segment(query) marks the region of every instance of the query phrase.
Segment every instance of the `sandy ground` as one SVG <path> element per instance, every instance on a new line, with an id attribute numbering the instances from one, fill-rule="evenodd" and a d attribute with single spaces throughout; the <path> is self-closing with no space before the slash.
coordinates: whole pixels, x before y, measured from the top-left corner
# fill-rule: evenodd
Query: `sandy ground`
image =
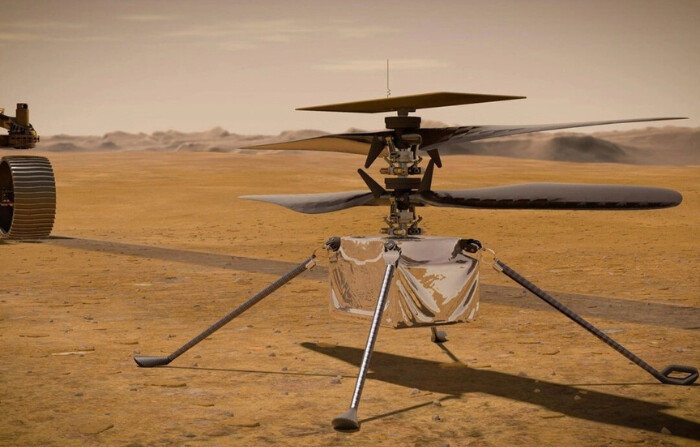
<path id="1" fill-rule="evenodd" d="M 431 343 L 428 329 L 400 330 L 381 328 L 360 408 L 361 432 L 334 433 L 329 421 L 348 407 L 369 321 L 347 321 L 329 315 L 323 251 L 317 268 L 303 275 L 164 368 L 140 369 L 132 361 L 133 354 L 167 355 L 318 249 L 329 236 L 377 234 L 383 208 L 357 208 L 327 215 L 306 216 L 267 204 L 236 199 L 243 194 L 335 191 L 364 189 L 355 171 L 363 157 L 339 154 L 248 155 L 207 153 L 95 152 L 49 154 L 57 175 L 58 213 L 53 238 L 36 243 L 0 243 L 0 346 L 0 444 L 9 446 L 64 445 L 300 445 L 309 446 L 700 445 L 700 394 L 698 386 L 665 386 L 561 315 L 533 303 L 539 301 L 485 265 L 482 269 L 483 297 L 480 316 L 474 323 L 448 327 L 449 342 L 441 346 Z M 675 209 L 633 212 L 474 211 L 430 208 L 421 211 L 428 234 L 478 238 L 516 270 L 573 307 L 628 348 L 659 369 L 673 363 L 700 366 L 700 274 L 700 168 L 561 163 L 482 157 L 450 157 L 436 174 L 434 189 L 454 189 L 533 181 L 602 182 L 664 186 L 682 191 L 684 203 Z"/>

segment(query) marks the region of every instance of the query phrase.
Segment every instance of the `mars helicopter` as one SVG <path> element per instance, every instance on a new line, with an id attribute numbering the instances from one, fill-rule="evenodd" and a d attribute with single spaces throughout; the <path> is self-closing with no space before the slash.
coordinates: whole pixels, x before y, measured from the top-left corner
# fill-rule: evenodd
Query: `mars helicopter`
<path id="1" fill-rule="evenodd" d="M 36 239 L 48 237 L 52 230 L 55 216 L 56 201 L 55 182 L 53 170 L 48 159 L 40 156 L 13 155 L 0 158 L 0 239 Z M 16 117 L 11 117 L 4 114 L 4 109 L 0 108 L 0 126 L 8 131 L 8 135 L 0 135 L 0 148 L 8 147 L 22 150 L 34 148 L 41 139 L 29 121 L 29 109 L 26 103 L 18 103 L 16 110 Z"/>
<path id="2" fill-rule="evenodd" d="M 350 431 L 359 429 L 357 410 L 380 325 L 397 328 L 430 326 L 432 342 L 444 343 L 446 334 L 436 327 L 473 320 L 478 312 L 479 266 L 487 256 L 493 267 L 524 287 L 665 384 L 690 385 L 698 378 L 697 368 L 672 364 L 660 372 L 513 270 L 475 239 L 424 236 L 416 209 L 423 206 L 436 206 L 481 209 L 616 210 L 654 209 L 677 206 L 683 200 L 679 192 L 657 187 L 585 184 L 537 183 L 451 191 L 432 190 L 434 167 L 441 167 L 440 149 L 462 142 L 549 130 L 620 123 L 664 120 L 678 118 L 656 118 L 522 126 L 472 126 L 437 128 L 420 128 L 421 117 L 408 115 L 418 109 L 517 99 L 524 97 L 462 93 L 441 92 L 308 107 L 298 110 L 367 113 L 397 112 L 396 116 L 385 116 L 386 131 L 347 133 L 252 147 L 256 149 L 337 151 L 367 155 L 364 167 L 368 168 L 381 156 L 388 165 L 379 171 L 386 176 L 383 187 L 361 168 L 357 170 L 369 190 L 319 194 L 255 195 L 242 198 L 272 203 L 303 213 L 325 213 L 360 206 L 389 206 L 389 213 L 384 219 L 383 236 L 331 237 L 324 246 L 328 254 L 331 305 L 338 311 L 372 318 L 356 383 L 348 410 L 331 420 L 335 430 Z M 286 283 L 315 265 L 315 253 L 283 276 L 168 356 L 137 356 L 133 358 L 139 367 L 154 367 L 168 364 Z M 429 159 L 426 168 L 420 166 L 425 157 Z"/>

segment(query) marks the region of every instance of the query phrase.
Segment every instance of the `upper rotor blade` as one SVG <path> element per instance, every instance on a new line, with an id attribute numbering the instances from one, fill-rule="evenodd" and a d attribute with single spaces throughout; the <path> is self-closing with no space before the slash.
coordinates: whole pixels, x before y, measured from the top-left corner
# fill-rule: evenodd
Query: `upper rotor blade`
<path id="1" fill-rule="evenodd" d="M 443 146 L 478 140 L 544 131 L 612 124 L 668 120 L 687 119 L 683 117 L 658 117 L 649 118 L 614 120 L 586 122 L 552 124 L 513 126 L 490 125 L 486 126 L 471 126 L 440 128 L 426 128 L 418 130 L 423 139 L 422 151 L 427 151 Z"/>
<path id="2" fill-rule="evenodd" d="M 389 204 L 388 199 L 381 198 L 375 199 L 373 193 L 365 191 L 347 191 L 349 192 L 330 193 L 308 194 L 270 195 L 254 195 L 240 196 L 240 198 L 245 199 L 261 201 L 276 204 L 298 212 L 310 214 L 316 214 L 336 211 L 358 206 L 371 206 Z"/>
<path id="3" fill-rule="evenodd" d="M 558 209 L 581 210 L 640 209 L 651 209 L 671 207 L 680 204 L 682 200 L 682 195 L 673 190 L 662 188 L 643 186 L 584 184 L 552 183 L 533 183 L 466 190 L 442 191 L 430 191 L 421 193 L 415 198 L 426 204 L 436 206 L 494 209 Z"/>
<path id="4" fill-rule="evenodd" d="M 404 96 L 399 96 L 351 102 L 331 104 L 299 108 L 296 110 L 365 113 L 377 113 L 399 111 L 414 111 L 419 109 L 488 102 L 519 99 L 526 98 L 522 96 L 445 92 L 428 93 Z"/>

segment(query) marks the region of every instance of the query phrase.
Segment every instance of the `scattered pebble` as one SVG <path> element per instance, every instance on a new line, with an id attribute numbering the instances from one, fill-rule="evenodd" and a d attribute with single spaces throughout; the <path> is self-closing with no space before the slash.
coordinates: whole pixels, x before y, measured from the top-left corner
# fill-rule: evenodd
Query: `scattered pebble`
<path id="1" fill-rule="evenodd" d="M 432 416 L 432 420 L 435 421 L 442 421 L 442 418 L 437 414 L 436 414 Z"/>
<path id="2" fill-rule="evenodd" d="M 574 397 L 574 401 L 575 400 L 577 401 L 581 399 L 581 396 L 579 395 L 575 395 Z"/>
<path id="3" fill-rule="evenodd" d="M 260 426 L 260 422 L 253 420 L 241 420 L 243 421 L 238 421 L 232 424 L 232 425 L 236 427 L 251 428 L 259 427 Z"/>
<path id="4" fill-rule="evenodd" d="M 339 376 L 337 376 L 330 380 L 330 384 L 340 384 L 342 381 L 342 377 L 338 375 Z"/>
<path id="5" fill-rule="evenodd" d="M 186 382 L 179 382 L 171 381 L 173 382 L 164 381 L 162 382 L 157 382 L 149 383 L 146 385 L 152 386 L 156 386 L 170 388 L 176 388 L 185 387 L 187 386 Z"/>
<path id="6" fill-rule="evenodd" d="M 273 352 L 272 352 L 267 355 L 270 357 L 276 357 L 276 354 Z"/>
<path id="7" fill-rule="evenodd" d="M 283 366 L 281 370 L 284 372 L 288 371 L 288 368 L 285 366 L 284 368 Z"/>
<path id="8" fill-rule="evenodd" d="M 542 391 L 538 388 L 536 388 L 532 391 L 535 393 L 539 393 Z"/>
<path id="9" fill-rule="evenodd" d="M 212 429 L 204 433 L 206 436 L 213 437 L 218 437 L 225 436 L 229 434 L 226 430 L 219 428 L 215 428 L 217 429 Z"/>
<path id="10" fill-rule="evenodd" d="M 519 378 L 520 377 L 527 378 L 530 377 L 524 372 L 522 371 L 518 373 Z"/>
<path id="11" fill-rule="evenodd" d="M 442 403 L 439 400 L 435 400 L 431 403 L 435 406 L 438 407 L 442 407 Z"/>
<path id="12" fill-rule="evenodd" d="M 420 390 L 416 388 L 414 388 L 410 390 L 410 394 L 412 395 L 416 395 L 420 393 Z"/>
<path id="13" fill-rule="evenodd" d="M 670 430 L 665 427 L 661 427 L 663 428 L 659 431 L 663 434 L 669 435 L 672 434 Z"/>
<path id="14" fill-rule="evenodd" d="M 85 394 L 82 392 L 77 392 L 73 395 L 77 397 L 81 397 Z"/>

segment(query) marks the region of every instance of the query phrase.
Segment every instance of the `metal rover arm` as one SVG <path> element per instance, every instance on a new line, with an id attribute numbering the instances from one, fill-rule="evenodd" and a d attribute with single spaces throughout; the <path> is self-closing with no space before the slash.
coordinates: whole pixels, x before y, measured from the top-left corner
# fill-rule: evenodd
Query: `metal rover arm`
<path id="1" fill-rule="evenodd" d="M 0 126 L 8 131 L 8 135 L 0 135 L 0 147 L 12 147 L 18 149 L 30 149 L 35 147 L 40 140 L 39 136 L 29 121 L 29 111 L 27 103 L 17 103 L 16 117 L 11 117 L 4 114 L 4 109 L 0 108 Z"/>

